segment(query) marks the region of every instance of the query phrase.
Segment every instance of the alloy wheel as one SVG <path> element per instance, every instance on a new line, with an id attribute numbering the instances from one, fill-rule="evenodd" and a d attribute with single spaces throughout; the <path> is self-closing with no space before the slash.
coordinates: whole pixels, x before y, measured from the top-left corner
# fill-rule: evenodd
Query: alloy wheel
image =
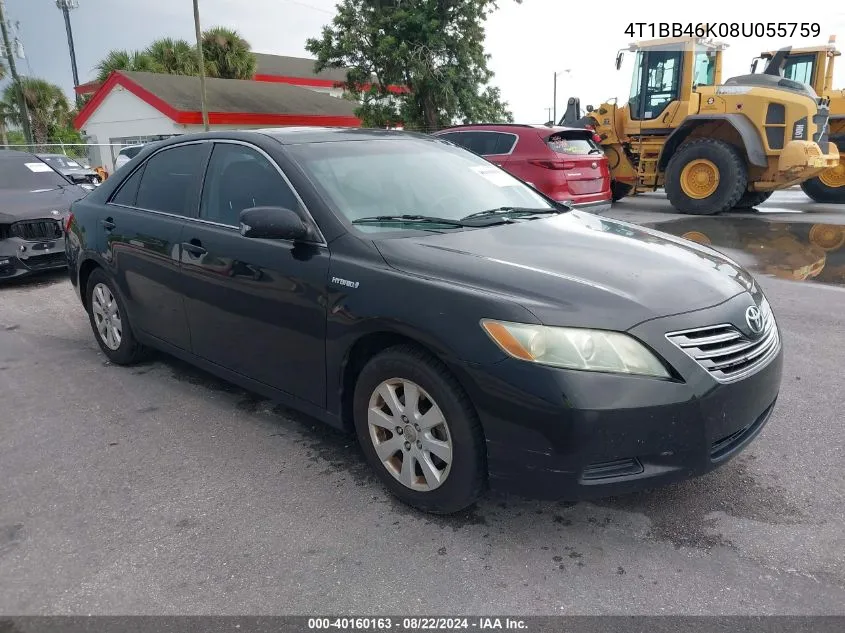
<path id="1" fill-rule="evenodd" d="M 96 283 L 92 293 L 92 311 L 96 328 L 104 344 L 111 350 L 117 350 L 120 346 L 122 338 L 122 324 L 117 302 L 109 287 L 102 283 Z"/>
<path id="2" fill-rule="evenodd" d="M 367 416 L 369 435 L 378 458 L 393 477 L 409 489 L 425 492 L 436 489 L 444 483 L 450 472 L 453 456 L 453 445 L 447 422 L 440 408 L 431 396 L 417 384 L 407 379 L 393 378 L 383 382 L 375 389 L 370 397 Z"/>

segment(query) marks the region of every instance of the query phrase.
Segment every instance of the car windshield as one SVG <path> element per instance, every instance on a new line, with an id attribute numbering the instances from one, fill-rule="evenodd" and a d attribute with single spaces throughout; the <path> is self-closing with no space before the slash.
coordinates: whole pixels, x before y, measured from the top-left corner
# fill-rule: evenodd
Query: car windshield
<path id="1" fill-rule="evenodd" d="M 47 164 L 34 156 L 24 155 L 20 157 L 0 157 L 0 189 L 11 189 L 33 191 L 54 189 L 58 187 L 68 185 L 68 181 Z"/>
<path id="2" fill-rule="evenodd" d="M 554 209 L 553 205 L 522 182 L 478 156 L 463 149 L 432 140 L 406 138 L 395 139 L 317 143 L 288 146 L 289 150 L 335 207 L 350 221 L 377 216 L 426 216 L 455 221 L 477 212 L 505 207 L 529 208 L 541 210 Z M 378 222 L 355 225 L 362 231 L 394 230 L 398 228 L 419 229 L 419 224 L 386 219 L 382 225 Z"/>
<path id="3" fill-rule="evenodd" d="M 119 154 L 131 159 L 135 157 L 140 151 L 142 147 L 140 146 L 134 146 L 132 147 L 128 147 L 121 150 Z"/>
<path id="4" fill-rule="evenodd" d="M 46 162 L 57 168 L 81 168 L 81 165 L 77 162 L 66 157 L 58 156 L 42 156 L 41 158 Z"/>

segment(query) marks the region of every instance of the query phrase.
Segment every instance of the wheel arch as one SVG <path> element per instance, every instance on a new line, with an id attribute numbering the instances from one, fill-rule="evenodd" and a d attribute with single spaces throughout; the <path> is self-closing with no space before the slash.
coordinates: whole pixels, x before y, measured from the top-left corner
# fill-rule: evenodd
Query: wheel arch
<path id="1" fill-rule="evenodd" d="M 387 349 L 400 345 L 409 345 L 424 352 L 441 363 L 449 371 L 467 396 L 472 405 L 472 400 L 459 372 L 454 371 L 452 364 L 433 347 L 407 334 L 388 329 L 379 329 L 361 333 L 346 350 L 341 363 L 339 381 L 339 395 L 340 417 L 344 429 L 354 431 L 353 411 L 352 411 L 355 387 L 358 375 L 369 360 Z"/>
<path id="2" fill-rule="evenodd" d="M 693 131 L 709 123 L 729 123 L 742 141 L 743 148 L 750 163 L 755 166 L 766 167 L 768 163 L 760 134 L 750 120 L 742 114 L 709 114 L 707 115 L 693 115 L 686 118 L 683 124 L 672 132 L 664 145 L 658 163 L 659 170 L 665 170 L 672 156 L 684 141 L 691 135 Z"/>
<path id="3" fill-rule="evenodd" d="M 78 275 L 79 295 L 83 306 L 86 310 L 88 309 L 87 298 L 87 287 L 90 276 L 96 268 L 106 269 L 98 260 L 89 257 L 80 262 Z"/>

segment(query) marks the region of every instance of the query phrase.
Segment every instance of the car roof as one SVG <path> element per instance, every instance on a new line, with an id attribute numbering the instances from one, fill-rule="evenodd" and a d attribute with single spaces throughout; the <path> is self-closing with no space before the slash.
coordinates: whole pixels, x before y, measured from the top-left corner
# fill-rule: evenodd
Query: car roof
<path id="1" fill-rule="evenodd" d="M 563 126 L 550 126 L 542 124 L 493 123 L 488 124 L 466 124 L 451 126 L 440 130 L 434 134 L 456 131 L 470 130 L 491 131 L 502 131 L 515 132 L 520 129 L 525 130 L 536 130 L 546 132 L 550 134 L 563 131 L 584 131 L 584 128 L 579 128 Z"/>
<path id="2" fill-rule="evenodd" d="M 248 141 L 253 140 L 258 136 L 273 139 L 283 145 L 292 145 L 330 142 L 397 139 L 414 139 L 433 140 L 431 136 L 425 134 L 400 130 L 390 130 L 359 128 L 327 127 L 283 127 L 281 128 L 266 128 L 250 130 L 225 130 L 184 134 L 155 142 L 156 148 L 162 148 L 189 140 L 218 139 L 224 139 Z"/>

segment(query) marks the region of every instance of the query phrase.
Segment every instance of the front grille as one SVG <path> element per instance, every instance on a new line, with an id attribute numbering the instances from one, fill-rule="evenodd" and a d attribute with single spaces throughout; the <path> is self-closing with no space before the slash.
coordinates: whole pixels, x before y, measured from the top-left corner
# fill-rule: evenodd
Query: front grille
<path id="1" fill-rule="evenodd" d="M 779 336 L 774 316 L 768 303 L 765 299 L 760 307 L 763 318 L 763 330 L 757 338 L 749 338 L 732 324 L 723 324 L 669 333 L 666 337 L 705 369 L 719 382 L 727 383 L 740 380 L 766 365 L 776 354 L 780 346 Z"/>
<path id="2" fill-rule="evenodd" d="M 10 225 L 10 233 L 12 237 L 16 237 L 27 241 L 50 240 L 62 238 L 62 227 L 59 221 L 51 219 L 40 219 L 38 220 L 29 220 L 16 222 Z"/>
<path id="3" fill-rule="evenodd" d="M 66 255 L 62 252 L 33 256 L 21 261 L 31 270 L 40 270 L 50 268 L 55 268 L 67 265 Z"/>
<path id="4" fill-rule="evenodd" d="M 582 480 L 589 480 L 604 479 L 642 473 L 644 469 L 640 461 L 636 458 L 626 458 L 605 462 L 593 463 L 584 468 L 582 475 Z"/>

